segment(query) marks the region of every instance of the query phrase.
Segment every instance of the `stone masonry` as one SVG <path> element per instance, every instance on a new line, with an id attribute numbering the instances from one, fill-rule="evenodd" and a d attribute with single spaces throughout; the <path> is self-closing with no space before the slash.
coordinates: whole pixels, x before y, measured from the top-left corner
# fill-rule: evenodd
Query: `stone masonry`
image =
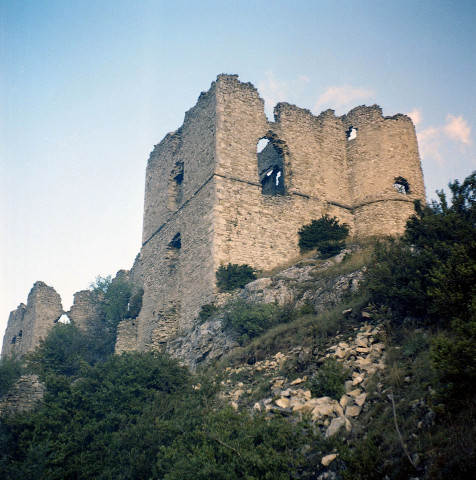
<path id="1" fill-rule="evenodd" d="M 41 338 L 45 338 L 50 330 L 63 313 L 60 295 L 51 287 L 47 286 L 44 282 L 38 281 L 34 285 L 28 296 L 27 304 L 20 304 L 17 309 L 11 312 L 3 340 L 2 356 L 16 354 L 20 356 L 32 350 L 38 345 Z"/>
<path id="2" fill-rule="evenodd" d="M 129 274 L 133 285 L 144 289 L 142 309 L 138 318 L 119 323 L 116 351 L 162 349 L 168 341 L 192 328 L 202 305 L 214 301 L 216 293 L 215 272 L 222 263 L 248 264 L 258 269 L 268 270 L 291 261 L 299 255 L 298 229 L 327 213 L 345 222 L 356 238 L 402 234 L 407 218 L 414 212 L 413 201 L 426 198 L 414 126 L 410 118 L 400 114 L 385 118 L 379 106 L 359 106 L 340 118 L 330 109 L 315 117 L 310 111 L 283 102 L 274 108 L 274 121 L 268 121 L 264 111 L 264 103 L 253 84 L 240 82 L 237 75 L 219 75 L 208 91 L 201 94 L 196 105 L 186 113 L 183 125 L 156 145 L 147 163 L 142 248 Z M 62 313 L 61 302 L 55 291 L 39 281 L 30 293 L 27 306 L 22 305 L 11 314 L 3 344 L 3 356 L 16 351 L 21 354 L 33 348 Z M 78 292 L 69 315 L 83 329 L 94 314 L 94 306 L 88 292 Z"/>
<path id="3" fill-rule="evenodd" d="M 353 235 L 363 237 L 401 234 L 408 217 L 414 212 L 413 201 L 425 197 L 422 173 L 414 127 L 410 118 L 404 115 L 384 117 L 379 106 L 359 106 L 340 118 L 330 109 L 315 117 L 310 111 L 282 102 L 275 107 L 274 122 L 268 121 L 264 112 L 264 104 L 253 84 L 239 82 L 237 75 L 220 75 L 208 91 L 201 94 L 196 105 L 186 113 L 184 123 L 178 130 L 167 135 L 151 154 L 147 166 L 142 250 L 131 275 L 144 287 L 143 307 L 134 327 L 120 325 L 118 340 L 121 350 L 159 348 L 176 335 L 189 331 L 203 304 L 213 301 L 215 294 L 215 272 L 221 263 L 248 264 L 258 269 L 271 269 L 298 256 L 298 231 L 301 226 L 327 213 L 348 224 Z M 263 139 L 269 142 L 261 152 L 257 151 L 258 142 Z"/>

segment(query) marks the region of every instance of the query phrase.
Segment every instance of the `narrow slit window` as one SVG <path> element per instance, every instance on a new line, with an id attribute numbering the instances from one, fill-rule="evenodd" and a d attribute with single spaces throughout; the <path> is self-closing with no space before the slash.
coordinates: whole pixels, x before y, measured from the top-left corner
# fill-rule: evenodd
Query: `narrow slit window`
<path id="1" fill-rule="evenodd" d="M 184 166 L 183 162 L 177 162 L 171 172 L 169 179 L 168 203 L 168 207 L 169 211 L 174 211 L 179 207 L 182 202 L 182 197 L 183 195 L 182 188 L 184 176 Z"/>
<path id="2" fill-rule="evenodd" d="M 173 238 L 171 242 L 167 245 L 166 256 L 166 262 L 168 266 L 169 272 L 173 272 L 177 268 L 179 260 L 181 247 L 182 246 L 181 241 L 181 236 L 178 232 Z"/>

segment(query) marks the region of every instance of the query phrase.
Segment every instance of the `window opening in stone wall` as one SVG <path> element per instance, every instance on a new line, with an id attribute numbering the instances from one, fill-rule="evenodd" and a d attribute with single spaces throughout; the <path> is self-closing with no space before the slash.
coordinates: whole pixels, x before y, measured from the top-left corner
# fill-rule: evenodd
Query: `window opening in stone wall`
<path id="1" fill-rule="evenodd" d="M 18 337 L 21 338 L 23 334 L 22 330 L 20 330 L 18 334 Z"/>
<path id="2" fill-rule="evenodd" d="M 257 148 L 258 170 L 260 179 L 262 186 L 262 193 L 266 195 L 285 195 L 284 168 L 284 155 L 281 148 L 278 147 L 266 137 L 258 141 Z"/>
<path id="3" fill-rule="evenodd" d="M 171 242 L 167 245 L 166 256 L 166 261 L 170 272 L 176 269 L 179 260 L 181 245 L 181 236 L 178 232 L 173 238 Z"/>
<path id="4" fill-rule="evenodd" d="M 172 211 L 176 210 L 182 201 L 182 187 L 184 176 L 184 166 L 183 162 L 177 162 L 174 166 L 171 172 L 169 179 L 169 184 L 168 209 Z"/>
<path id="5" fill-rule="evenodd" d="M 352 140 L 356 138 L 357 134 L 357 128 L 356 128 L 352 126 L 346 131 L 347 138 L 348 140 Z"/>
<path id="6" fill-rule="evenodd" d="M 393 186 L 397 192 L 405 195 L 410 193 L 410 187 L 408 182 L 405 178 L 401 177 L 395 177 Z"/>
<path id="7" fill-rule="evenodd" d="M 15 344 L 16 342 L 16 336 L 14 336 L 11 341 L 12 344 Z"/>

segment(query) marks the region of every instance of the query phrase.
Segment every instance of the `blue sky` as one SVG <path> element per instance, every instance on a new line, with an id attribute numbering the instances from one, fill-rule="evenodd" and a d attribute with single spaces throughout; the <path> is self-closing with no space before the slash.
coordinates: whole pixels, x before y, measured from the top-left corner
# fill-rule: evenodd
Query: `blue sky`
<path id="1" fill-rule="evenodd" d="M 380 104 L 386 116 L 400 112 L 410 114 L 416 124 L 428 198 L 454 178 L 462 179 L 475 169 L 476 75 L 476 4 L 472 1 L 343 1 L 269 0 L 241 1 L 53 0 L 1 0 L 0 5 L 0 162 L 1 194 L 0 333 L 5 328 L 9 312 L 25 299 L 34 282 L 41 279 L 61 293 L 65 310 L 70 307 L 73 292 L 87 288 L 97 275 L 105 276 L 130 267 L 140 247 L 145 170 L 148 154 L 166 133 L 180 127 L 185 113 L 219 73 L 238 73 L 242 81 L 252 82 L 264 97 L 268 116 L 277 101 L 288 101 L 316 113 L 332 107 L 339 115 L 360 104 Z"/>

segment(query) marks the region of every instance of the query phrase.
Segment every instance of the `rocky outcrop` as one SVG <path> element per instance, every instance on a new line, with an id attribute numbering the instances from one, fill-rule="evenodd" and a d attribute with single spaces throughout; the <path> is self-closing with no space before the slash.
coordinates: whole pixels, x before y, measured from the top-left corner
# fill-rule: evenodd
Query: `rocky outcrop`
<path id="1" fill-rule="evenodd" d="M 306 305 L 315 313 L 319 313 L 333 307 L 343 300 L 345 296 L 356 292 L 363 277 L 363 272 L 358 270 L 342 274 L 332 274 L 332 268 L 341 263 L 345 255 L 352 251 L 347 250 L 336 257 L 324 261 L 317 258 L 308 258 L 300 264 L 287 268 L 270 277 L 262 277 L 246 285 L 243 290 L 238 290 L 232 293 L 223 293 L 217 295 L 216 305 L 226 311 L 227 305 L 240 298 L 248 303 L 274 303 L 280 306 L 292 306 L 297 309 Z M 193 368 L 200 364 L 205 365 L 220 358 L 238 346 L 232 332 L 225 331 L 223 327 L 223 311 L 202 324 L 196 324 L 191 330 L 168 341 L 165 351 L 173 357 L 179 358 L 184 364 Z M 127 337 L 122 332 L 117 338 Z"/>
<path id="2" fill-rule="evenodd" d="M 197 326 L 185 336 L 179 337 L 169 342 L 165 351 L 175 358 L 179 359 L 185 364 L 193 368 L 202 363 L 208 363 L 218 359 L 239 345 L 228 333 L 223 330 L 222 321 L 222 317 L 218 317 L 205 322 Z"/>

